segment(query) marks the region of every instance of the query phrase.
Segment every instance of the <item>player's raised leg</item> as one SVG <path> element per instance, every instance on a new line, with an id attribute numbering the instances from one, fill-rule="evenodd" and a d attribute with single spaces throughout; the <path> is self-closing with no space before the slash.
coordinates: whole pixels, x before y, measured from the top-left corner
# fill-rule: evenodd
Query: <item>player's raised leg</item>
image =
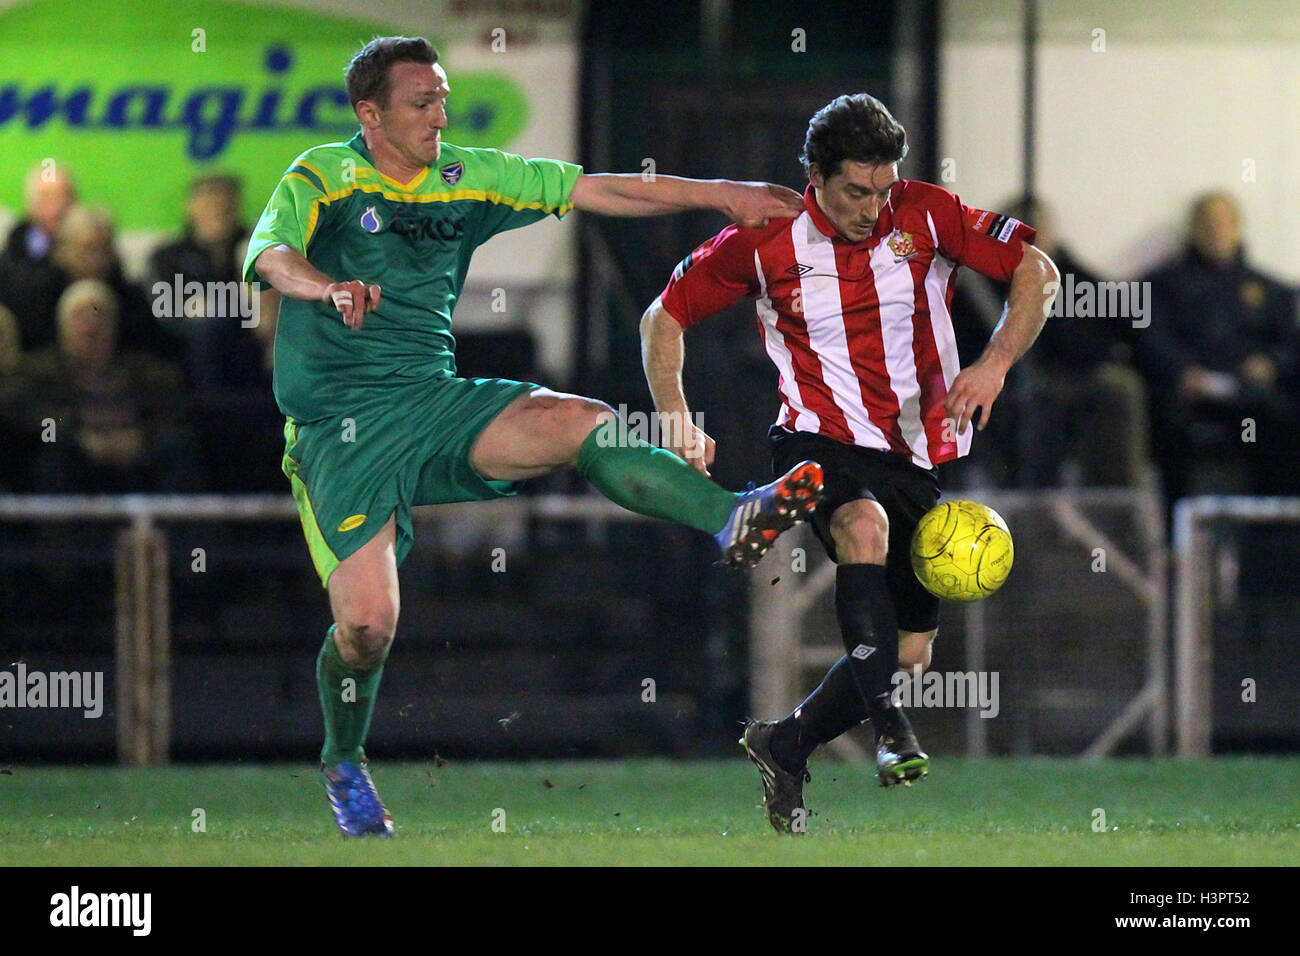
<path id="1" fill-rule="evenodd" d="M 515 400 L 495 417 L 474 443 L 469 460 L 482 477 L 497 480 L 521 480 L 542 475 L 561 467 L 572 466 L 600 492 L 622 507 L 639 513 L 680 523 L 712 534 L 723 549 L 725 562 L 736 568 L 755 565 L 779 534 L 814 511 L 821 491 L 821 466 L 804 461 L 769 485 L 739 494 L 724 490 L 674 454 L 651 445 L 633 433 L 606 404 L 599 401 L 538 388 Z"/>
<path id="2" fill-rule="evenodd" d="M 317 661 L 317 680 L 326 733 L 321 758 L 328 797 L 340 830 L 350 836 L 374 835 L 387 836 L 393 832 L 393 821 L 380 800 L 367 768 L 364 747 L 386 658 L 395 634 L 399 606 L 394 517 L 390 517 L 375 536 L 336 566 L 329 578 L 328 591 L 335 623 L 328 632 Z"/>

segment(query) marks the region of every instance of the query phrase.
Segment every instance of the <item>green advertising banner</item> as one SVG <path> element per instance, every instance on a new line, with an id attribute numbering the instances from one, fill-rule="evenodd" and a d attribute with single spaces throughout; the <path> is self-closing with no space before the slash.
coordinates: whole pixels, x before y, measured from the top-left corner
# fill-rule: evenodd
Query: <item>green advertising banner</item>
<path id="1" fill-rule="evenodd" d="M 254 222 L 275 183 L 294 156 L 314 144 L 349 139 L 357 127 L 343 84 L 343 72 L 352 55 L 372 36 L 413 31 L 300 7 L 256 5 L 208 0 L 33 0 L 0 8 L 0 205 L 16 213 L 23 207 L 23 181 L 31 168 L 52 162 L 70 170 L 85 201 L 108 208 L 124 231 L 174 230 L 179 226 L 188 182 L 199 173 L 222 172 L 237 174 L 244 183 L 246 219 Z M 504 71 L 455 71 L 447 140 L 464 145 L 510 147 L 529 122 L 529 101 L 520 83 Z M 440 37 L 425 32 L 437 47 Z"/>

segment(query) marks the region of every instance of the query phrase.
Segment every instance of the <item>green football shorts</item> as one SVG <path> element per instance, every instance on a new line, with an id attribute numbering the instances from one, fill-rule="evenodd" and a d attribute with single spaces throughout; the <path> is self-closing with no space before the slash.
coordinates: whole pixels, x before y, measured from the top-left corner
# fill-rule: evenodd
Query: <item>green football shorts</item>
<path id="1" fill-rule="evenodd" d="M 395 558 L 400 566 L 414 542 L 410 512 L 412 506 L 498 498 L 515 494 L 515 482 L 486 480 L 470 464 L 470 451 L 479 434 L 510 402 L 540 386 L 507 380 L 448 377 L 398 389 L 370 398 L 360 398 L 352 414 L 308 423 L 286 419 L 283 470 L 290 481 L 313 562 L 324 586 L 337 565 L 379 532 L 392 514 L 396 516 Z"/>

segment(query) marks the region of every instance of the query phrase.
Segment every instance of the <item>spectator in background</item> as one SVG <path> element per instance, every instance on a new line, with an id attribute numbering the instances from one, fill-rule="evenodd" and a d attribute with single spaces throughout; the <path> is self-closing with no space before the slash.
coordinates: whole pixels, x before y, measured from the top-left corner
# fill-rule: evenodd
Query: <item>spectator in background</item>
<path id="1" fill-rule="evenodd" d="M 1231 195 L 1213 191 L 1197 198 L 1192 205 L 1187 245 L 1180 256 L 1151 273 L 1152 322 L 1138 337 L 1138 360 L 1152 387 L 1154 420 L 1153 441 L 1169 500 L 1204 493 L 1294 493 L 1297 348 L 1296 304 L 1293 291 L 1245 263 L 1240 212 Z"/>
<path id="2" fill-rule="evenodd" d="M 44 419 L 54 419 L 54 441 L 41 441 L 34 463 L 34 490 L 43 493 L 179 492 L 193 490 L 201 481 L 195 473 L 193 441 L 188 438 L 185 426 L 183 381 L 179 369 L 169 362 L 141 351 L 118 348 L 118 296 L 110 286 L 95 279 L 75 281 L 62 295 L 57 305 L 58 343 L 25 357 L 19 377 L 26 399 L 25 420 L 34 431 Z"/>
<path id="3" fill-rule="evenodd" d="M 168 290 L 195 282 L 202 291 L 183 299 L 181 314 L 165 320 L 166 326 L 182 343 L 185 370 L 192 387 L 199 444 L 207 455 L 206 468 L 217 490 L 227 492 L 278 491 L 284 481 L 278 465 L 281 454 L 283 420 L 274 401 L 271 388 L 270 359 L 277 302 L 257 314 L 257 326 L 245 325 L 250 316 L 232 314 L 231 303 L 251 304 L 251 300 L 210 292 L 224 286 L 231 288 L 242 281 L 242 264 L 250 232 L 242 223 L 240 181 L 229 175 L 200 176 L 192 183 L 186 209 L 186 229 L 181 239 L 159 248 L 151 258 L 151 287 L 160 282 Z"/>
<path id="4" fill-rule="evenodd" d="M 1021 362 L 1015 381 L 1010 383 L 1014 421 L 1006 415 L 994 437 L 1003 458 L 1014 458 L 1015 484 L 1028 488 L 1050 487 L 1063 483 L 1062 464 L 1075 463 L 1080 485 L 1142 487 L 1149 470 L 1147 401 L 1144 382 L 1129 360 L 1133 316 L 1076 315 L 1074 308 L 1067 308 L 1063 297 L 1090 284 L 1096 297 L 1100 281 L 1059 240 L 1051 210 L 1035 197 L 1024 197 L 1005 204 L 1007 215 L 1037 228 L 1036 245 L 1057 264 L 1062 280 L 1051 314 L 1033 348 Z M 1008 288 L 972 274 L 959 283 L 953 307 L 960 353 L 977 355 L 1001 318 Z"/>
<path id="5" fill-rule="evenodd" d="M 1104 315 L 1101 280 L 1060 243 L 1051 210 L 1034 197 L 1024 197 L 1007 208 L 1010 216 L 1034 224 L 1038 231 L 1037 246 L 1057 263 L 1062 281 L 1049 318 L 1026 363 L 1018 396 L 1021 406 L 1018 452 L 1018 484 L 1028 488 L 1050 487 L 1061 483 L 1061 463 L 1077 460 L 1081 485 L 1143 487 L 1150 464 L 1148 406 L 1144 381 L 1130 360 L 1134 315 Z M 1075 294 L 1089 285 L 1097 307 L 1091 315 L 1079 315 L 1063 301 L 1067 292 Z"/>
<path id="6" fill-rule="evenodd" d="M 29 349 L 53 342 L 55 307 L 63 282 L 53 258 L 54 243 L 66 215 L 76 200 L 76 189 L 71 177 L 61 165 L 43 164 L 30 171 L 25 183 L 25 208 L 21 218 L 12 229 L 0 254 L 0 302 L 9 307 L 18 319 L 22 348 Z"/>
<path id="7" fill-rule="evenodd" d="M 250 233 L 241 220 L 242 197 L 239 179 L 229 175 L 206 175 L 193 180 L 187 202 L 185 232 L 178 241 L 160 247 L 151 258 L 150 284 L 199 283 L 205 286 L 241 281 L 241 267 Z M 167 320 L 170 330 L 184 342 L 185 364 L 189 378 L 199 389 L 264 387 L 269 384 L 269 362 L 255 329 L 243 327 L 238 316 L 207 314 L 208 295 L 192 296 L 184 302 L 184 315 Z"/>
<path id="8" fill-rule="evenodd" d="M 100 281 L 110 288 L 116 301 L 117 335 L 122 349 L 146 351 L 165 358 L 175 357 L 177 349 L 175 341 L 158 324 L 153 315 L 149 300 L 141 289 L 125 278 L 115 247 L 115 228 L 110 215 L 104 210 L 75 205 L 66 215 L 56 238 L 54 258 L 61 274 L 60 296 L 74 283 L 85 280 Z"/>

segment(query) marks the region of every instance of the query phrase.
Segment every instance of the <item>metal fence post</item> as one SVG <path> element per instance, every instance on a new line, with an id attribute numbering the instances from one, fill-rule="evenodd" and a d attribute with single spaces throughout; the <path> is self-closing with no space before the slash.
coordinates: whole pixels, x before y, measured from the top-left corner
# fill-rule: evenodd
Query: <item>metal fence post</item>
<path id="1" fill-rule="evenodd" d="M 119 534 L 115 551 L 117 744 L 120 764 L 142 767 L 167 763 L 171 721 L 170 692 L 170 637 L 169 574 L 166 539 L 147 513 L 136 515 L 131 526 Z"/>

